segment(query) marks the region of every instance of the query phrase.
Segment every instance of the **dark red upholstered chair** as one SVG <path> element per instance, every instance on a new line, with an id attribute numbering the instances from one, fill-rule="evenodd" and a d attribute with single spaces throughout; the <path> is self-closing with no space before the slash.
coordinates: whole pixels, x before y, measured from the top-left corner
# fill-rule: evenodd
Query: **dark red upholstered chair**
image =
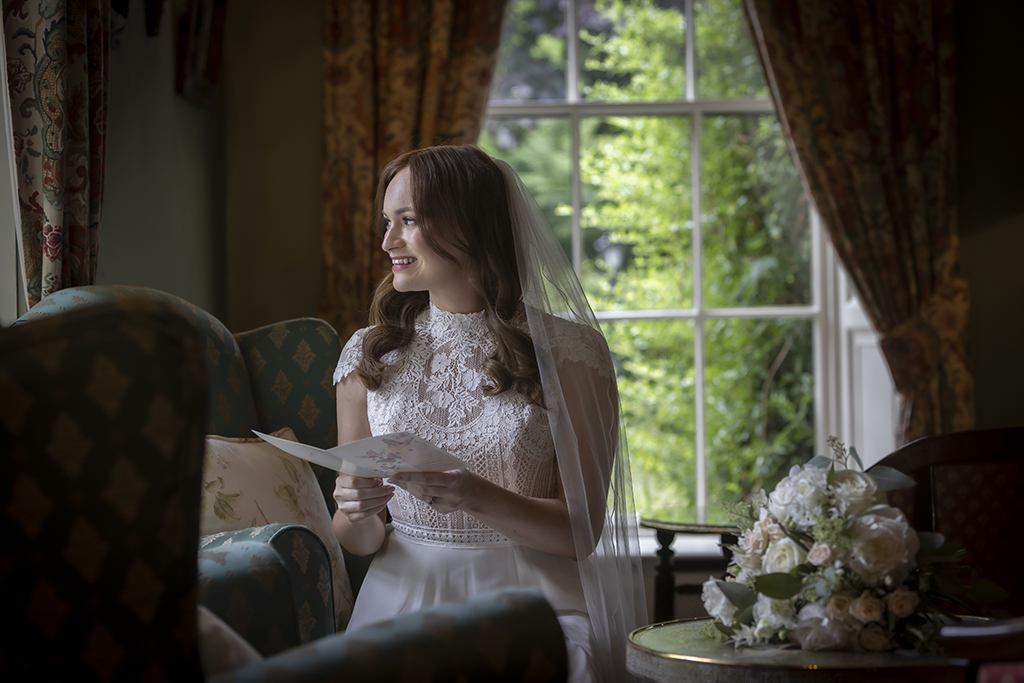
<path id="1" fill-rule="evenodd" d="M 973 680 L 977 683 L 1024 683 L 1024 619 L 1020 617 L 984 623 L 950 625 L 943 628 L 940 640 L 948 656 L 969 661 L 967 681 Z"/>
<path id="2" fill-rule="evenodd" d="M 879 463 L 907 474 L 917 482 L 914 488 L 890 492 L 890 503 L 904 511 L 916 530 L 941 532 L 948 541 L 958 541 L 966 550 L 965 561 L 977 570 L 979 576 L 993 581 L 1011 594 L 1006 601 L 989 605 L 969 604 L 981 614 L 992 616 L 1024 616 L 1024 590 L 1018 588 L 1024 560 L 1024 427 L 976 430 L 922 438 L 904 446 L 885 458 Z"/>

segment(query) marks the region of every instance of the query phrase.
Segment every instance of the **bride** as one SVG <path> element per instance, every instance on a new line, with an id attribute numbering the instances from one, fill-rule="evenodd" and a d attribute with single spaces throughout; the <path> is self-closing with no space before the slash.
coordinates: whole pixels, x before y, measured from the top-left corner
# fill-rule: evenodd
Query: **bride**
<path id="1" fill-rule="evenodd" d="M 356 600 L 349 630 L 429 606 L 508 586 L 530 587 L 542 592 L 557 614 L 566 640 L 571 681 L 625 681 L 626 634 L 647 620 L 616 384 L 610 353 L 566 257 L 522 183 L 508 165 L 471 146 L 450 145 L 410 151 L 390 162 L 381 175 L 376 202 L 384 250 L 391 256 L 392 270 L 377 287 L 370 311 L 370 327 L 357 331 L 346 344 L 335 372 L 340 444 L 394 431 L 412 431 L 466 462 L 468 469 L 396 475 L 386 480 L 337 475 L 334 531 L 343 546 L 357 555 L 377 553 Z M 385 507 L 390 511 L 394 533 L 385 535 Z"/>

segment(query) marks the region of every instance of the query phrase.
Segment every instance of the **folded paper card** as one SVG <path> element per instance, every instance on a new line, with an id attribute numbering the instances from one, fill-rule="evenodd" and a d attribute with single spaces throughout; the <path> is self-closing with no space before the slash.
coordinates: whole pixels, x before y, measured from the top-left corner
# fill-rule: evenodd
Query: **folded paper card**
<path id="1" fill-rule="evenodd" d="M 253 430 L 257 436 L 287 453 L 313 463 L 354 476 L 386 478 L 400 472 L 433 472 L 467 468 L 466 464 L 449 453 L 410 432 L 401 432 L 371 437 L 339 446 L 326 450 L 304 444 L 275 437 Z"/>

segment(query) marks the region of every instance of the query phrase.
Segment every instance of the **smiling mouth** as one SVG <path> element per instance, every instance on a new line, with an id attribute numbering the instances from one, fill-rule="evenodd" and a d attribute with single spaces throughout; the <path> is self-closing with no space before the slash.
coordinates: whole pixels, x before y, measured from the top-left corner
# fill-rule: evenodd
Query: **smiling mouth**
<path id="1" fill-rule="evenodd" d="M 403 258 L 392 258 L 392 264 L 396 266 L 401 266 L 408 265 L 414 262 L 417 259 L 410 257 Z"/>

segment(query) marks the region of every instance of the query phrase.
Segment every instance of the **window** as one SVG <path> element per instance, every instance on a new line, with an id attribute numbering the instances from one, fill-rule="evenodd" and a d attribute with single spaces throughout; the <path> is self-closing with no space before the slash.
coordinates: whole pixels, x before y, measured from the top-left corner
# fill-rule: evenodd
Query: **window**
<path id="1" fill-rule="evenodd" d="M 21 275 L 20 255 L 21 249 L 21 227 L 15 170 L 10 103 L 6 71 L 0 78 L 0 172 L 0 235 L 3 245 L 0 249 L 0 326 L 10 325 L 27 307 Z M 4 44 L 0 44 L 0 56 L 6 61 Z"/>
<path id="2" fill-rule="evenodd" d="M 739 0 L 512 0 L 508 6 L 499 63 L 480 146 L 513 165 L 535 196 L 577 270 L 615 356 L 628 439 L 636 504 L 642 516 L 683 522 L 720 523 L 728 520 L 723 505 L 763 486 L 773 486 L 793 464 L 805 462 L 824 443 L 824 251 L 819 228 L 788 151 Z"/>

